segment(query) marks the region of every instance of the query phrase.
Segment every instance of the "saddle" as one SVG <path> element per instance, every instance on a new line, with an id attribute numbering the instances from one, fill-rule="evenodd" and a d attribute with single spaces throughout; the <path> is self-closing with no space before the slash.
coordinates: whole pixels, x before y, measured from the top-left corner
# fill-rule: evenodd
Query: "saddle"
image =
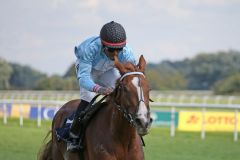
<path id="1" fill-rule="evenodd" d="M 82 141 L 85 134 L 85 131 L 91 119 L 95 117 L 93 116 L 102 108 L 101 105 L 107 102 L 103 102 L 106 98 L 108 96 L 105 96 L 98 101 L 96 103 L 97 98 L 100 96 L 99 94 L 94 97 L 86 108 L 82 113 L 81 111 L 80 125 L 82 126 L 79 126 L 81 129 L 80 139 L 82 139 Z M 57 128 L 55 131 L 57 136 L 58 141 L 62 141 L 60 140 L 67 142 L 71 142 L 72 139 L 70 138 L 69 134 L 71 125 L 72 125 L 75 113 L 75 112 L 65 119 L 63 124 L 61 128 Z M 79 142 L 82 143 L 84 142 Z"/>

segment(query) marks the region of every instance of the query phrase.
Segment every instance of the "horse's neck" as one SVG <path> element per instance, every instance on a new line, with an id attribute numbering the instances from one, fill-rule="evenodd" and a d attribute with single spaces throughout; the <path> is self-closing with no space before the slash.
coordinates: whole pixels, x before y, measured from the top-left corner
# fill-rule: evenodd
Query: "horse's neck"
<path id="1" fill-rule="evenodd" d="M 111 103 L 109 107 L 110 109 L 111 107 L 111 114 L 109 114 L 110 122 L 110 128 L 109 128 L 114 137 L 115 138 L 123 142 L 125 142 L 129 143 L 136 135 L 136 129 L 130 125 L 130 123 L 126 120 L 121 112 L 116 109 L 115 104 Z"/>

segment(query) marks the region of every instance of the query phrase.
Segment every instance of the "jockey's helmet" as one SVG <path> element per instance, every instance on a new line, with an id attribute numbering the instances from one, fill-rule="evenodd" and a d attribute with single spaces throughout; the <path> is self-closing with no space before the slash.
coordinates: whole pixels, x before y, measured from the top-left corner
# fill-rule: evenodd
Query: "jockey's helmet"
<path id="1" fill-rule="evenodd" d="M 110 48 L 123 48 L 126 44 L 126 33 L 122 25 L 113 21 L 111 21 L 103 26 L 100 32 L 100 36 L 102 44 L 107 47 Z"/>

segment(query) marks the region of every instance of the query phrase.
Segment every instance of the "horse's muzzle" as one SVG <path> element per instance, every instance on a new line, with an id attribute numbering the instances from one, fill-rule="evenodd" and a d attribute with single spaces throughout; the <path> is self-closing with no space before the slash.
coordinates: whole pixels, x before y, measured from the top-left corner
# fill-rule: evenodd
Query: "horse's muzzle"
<path id="1" fill-rule="evenodd" d="M 137 126 L 136 126 L 138 134 L 142 136 L 147 135 L 149 132 L 149 130 L 151 126 L 152 122 L 152 118 L 151 117 L 147 119 L 147 121 L 143 119 L 139 118 L 136 118 L 136 122 Z"/>

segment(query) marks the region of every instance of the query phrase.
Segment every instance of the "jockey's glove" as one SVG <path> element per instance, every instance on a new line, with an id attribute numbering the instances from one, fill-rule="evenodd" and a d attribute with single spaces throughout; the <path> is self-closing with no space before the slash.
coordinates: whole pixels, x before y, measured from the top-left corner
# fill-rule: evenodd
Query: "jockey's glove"
<path id="1" fill-rule="evenodd" d="M 109 87 L 100 87 L 95 91 L 98 93 L 104 95 L 109 95 L 112 91 L 113 93 L 113 88 Z"/>

